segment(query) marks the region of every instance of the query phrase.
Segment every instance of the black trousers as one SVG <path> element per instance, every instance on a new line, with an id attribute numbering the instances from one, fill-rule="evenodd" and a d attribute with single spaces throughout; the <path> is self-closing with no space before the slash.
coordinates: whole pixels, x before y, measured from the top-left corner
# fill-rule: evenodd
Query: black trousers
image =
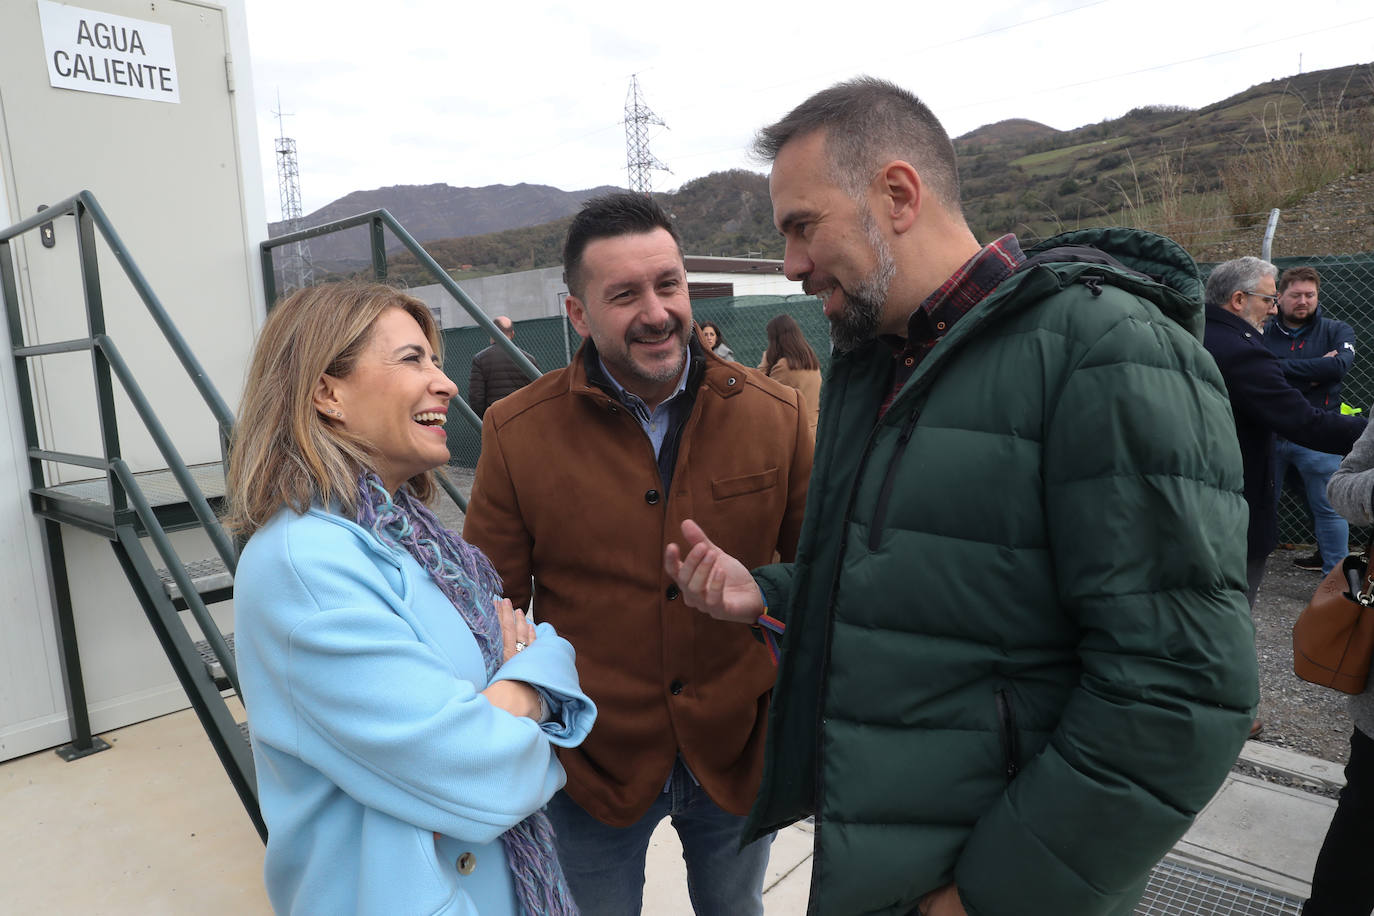
<path id="1" fill-rule="evenodd" d="M 1374 739 L 1357 729 L 1353 730 L 1349 762 L 1345 770 L 1347 784 L 1340 794 L 1338 807 L 1318 857 L 1312 883 L 1312 895 L 1302 910 L 1303 916 L 1369 916 L 1374 909 L 1374 874 L 1370 871 L 1374 862 Z"/>

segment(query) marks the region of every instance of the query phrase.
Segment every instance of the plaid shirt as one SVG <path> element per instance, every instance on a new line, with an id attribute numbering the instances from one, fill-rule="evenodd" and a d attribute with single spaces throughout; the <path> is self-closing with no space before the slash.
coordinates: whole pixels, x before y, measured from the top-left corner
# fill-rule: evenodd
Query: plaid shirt
<path id="1" fill-rule="evenodd" d="M 885 414 L 898 393 L 926 356 L 960 318 L 986 297 L 1026 259 L 1014 234 L 1007 234 L 990 243 L 962 266 L 938 289 L 924 300 L 910 315 L 906 340 L 889 335 L 883 339 L 893 348 L 895 364 L 892 387 L 879 409 L 879 418 Z"/>

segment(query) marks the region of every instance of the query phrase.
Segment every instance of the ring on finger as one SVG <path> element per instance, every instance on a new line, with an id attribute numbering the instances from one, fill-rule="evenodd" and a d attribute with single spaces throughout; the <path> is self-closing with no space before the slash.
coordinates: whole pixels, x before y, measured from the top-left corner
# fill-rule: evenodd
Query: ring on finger
<path id="1" fill-rule="evenodd" d="M 518 652 L 524 650 L 527 646 L 526 642 L 520 641 L 515 641 L 515 650 Z"/>

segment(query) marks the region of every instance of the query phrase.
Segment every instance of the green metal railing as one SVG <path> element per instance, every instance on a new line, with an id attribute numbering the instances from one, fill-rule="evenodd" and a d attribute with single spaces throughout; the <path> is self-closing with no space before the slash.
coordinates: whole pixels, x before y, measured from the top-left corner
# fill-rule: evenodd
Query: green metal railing
<path id="1" fill-rule="evenodd" d="M 105 469 L 120 452 L 110 368 L 106 354 L 93 342 L 107 332 L 95 239 L 98 231 L 217 422 L 224 452 L 233 427 L 234 415 L 183 338 L 92 193 L 85 190 L 0 232 L 0 290 L 6 307 L 11 343 L 25 340 L 10 244 L 11 240 L 61 216 L 71 215 L 76 217 L 78 254 L 89 337 L 49 344 L 15 347 L 16 371 L 25 417 L 32 476 L 36 487 L 47 481 L 41 462 L 46 461 Z M 32 445 L 38 441 L 36 418 L 25 362 L 31 357 L 90 349 L 93 354 L 99 415 L 104 455 L 96 459 L 38 450 Z M 112 504 L 117 511 L 127 508 L 111 474 L 107 474 Z"/>
<path id="2" fill-rule="evenodd" d="M 140 539 L 149 536 L 180 590 L 182 599 L 215 653 L 234 692 L 240 692 L 233 654 L 168 538 L 163 522 L 122 457 L 114 393 L 117 381 L 182 491 L 199 527 L 203 528 L 231 576 L 236 567 L 237 551 L 107 330 L 96 244 L 98 232 L 216 420 L 223 459 L 226 455 L 234 423 L 233 414 L 188 346 L 96 199 L 87 190 L 0 231 L 0 291 L 6 312 L 25 431 L 31 491 L 48 493 L 47 502 L 35 501 L 35 511 L 44 516 L 45 553 L 50 574 L 72 742 L 58 752 L 72 760 L 109 747 L 91 734 L 61 535 L 62 523 L 79 524 L 107 536 L 158 638 L 260 835 L 267 836 L 257 805 L 253 765 L 249 748 L 195 647 Z M 26 345 L 11 240 L 63 216 L 73 216 L 88 336 L 53 343 Z M 58 353 L 89 352 L 93 369 L 102 449 L 98 456 L 41 448 L 35 402 L 28 369 L 29 361 Z M 89 468 L 103 473 L 110 511 L 107 525 L 64 513 L 59 486 L 49 486 L 46 463 Z"/>
<path id="3" fill-rule="evenodd" d="M 276 249 L 314 238 L 366 225 L 369 229 L 370 253 L 373 276 L 379 282 L 385 282 L 388 275 L 385 229 L 389 229 L 402 246 L 414 256 L 422 269 L 434 278 L 515 363 L 530 381 L 536 379 L 542 374 L 512 341 L 508 340 L 492 321 L 394 217 L 386 209 L 378 209 L 272 238 L 260 243 L 260 255 L 263 284 L 270 309 L 277 299 L 277 287 L 272 252 Z M 454 399 L 461 417 L 480 434 L 481 420 L 461 395 Z M 439 474 L 437 479 L 453 501 L 466 513 L 467 501 L 445 475 Z"/>

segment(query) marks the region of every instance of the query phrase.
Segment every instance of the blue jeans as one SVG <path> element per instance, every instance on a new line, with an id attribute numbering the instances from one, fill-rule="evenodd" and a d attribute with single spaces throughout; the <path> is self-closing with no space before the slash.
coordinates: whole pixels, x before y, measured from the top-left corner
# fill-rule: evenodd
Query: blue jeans
<path id="1" fill-rule="evenodd" d="M 1341 462 L 1341 456 L 1311 450 L 1280 438 L 1277 442 L 1275 454 L 1276 493 L 1281 495 L 1288 468 L 1293 467 L 1301 477 L 1308 507 L 1313 517 L 1314 531 L 1322 563 L 1322 574 L 1327 573 L 1349 554 L 1349 524 L 1331 507 L 1326 495 L 1327 483 Z"/>
<path id="2" fill-rule="evenodd" d="M 679 758 L 674 767 L 668 787 L 639 821 L 626 828 L 609 827 L 592 817 L 560 790 L 548 804 L 547 812 L 555 832 L 558 855 L 581 916 L 639 916 L 642 907 L 646 853 L 651 835 L 663 817 L 670 817 L 682 844 L 690 898 L 696 916 L 762 916 L 762 890 L 773 834 L 738 849 L 744 818 L 721 810 L 694 781 Z"/>

